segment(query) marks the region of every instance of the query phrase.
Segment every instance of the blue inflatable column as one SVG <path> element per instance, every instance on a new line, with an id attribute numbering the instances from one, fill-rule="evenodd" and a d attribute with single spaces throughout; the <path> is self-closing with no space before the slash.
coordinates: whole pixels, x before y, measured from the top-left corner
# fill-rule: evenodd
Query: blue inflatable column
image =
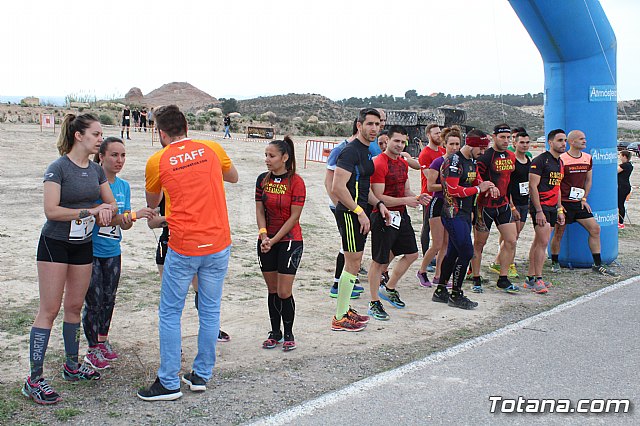
<path id="1" fill-rule="evenodd" d="M 604 263 L 609 263 L 616 259 L 618 254 L 617 203 L 617 98 L 616 75 L 616 37 L 598 0 L 510 0 L 511 5 L 528 32 L 541 54 L 544 63 L 545 83 L 544 93 L 545 123 L 545 132 L 558 128 L 583 131 L 587 138 L 587 152 L 593 156 L 593 185 L 587 200 L 601 228 L 601 255 Z M 593 263 L 588 243 L 588 234 L 578 223 L 567 226 L 561 245 L 560 262 L 563 266 L 588 267 Z"/>

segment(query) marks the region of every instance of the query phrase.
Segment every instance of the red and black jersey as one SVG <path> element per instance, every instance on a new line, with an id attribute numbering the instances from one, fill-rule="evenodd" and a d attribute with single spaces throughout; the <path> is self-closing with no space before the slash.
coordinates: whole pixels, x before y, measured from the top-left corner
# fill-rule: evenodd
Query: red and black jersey
<path id="1" fill-rule="evenodd" d="M 574 188 L 584 190 L 588 172 L 592 170 L 592 158 L 590 154 L 582 152 L 580 157 L 576 158 L 565 152 L 560 156 L 564 169 L 564 176 L 562 180 L 560 190 L 562 202 L 579 202 L 584 195 L 584 191 L 578 192 L 571 189 Z"/>
<path id="2" fill-rule="evenodd" d="M 511 175 L 515 168 L 516 157 L 514 153 L 508 150 L 500 153 L 493 148 L 488 148 L 483 155 L 480 156 L 477 161 L 477 170 L 483 181 L 490 181 L 497 187 L 500 192 L 499 197 L 493 198 L 489 195 L 488 191 L 478 196 L 478 205 L 482 207 L 489 207 L 494 208 L 501 207 L 509 203 L 509 186 Z"/>
<path id="3" fill-rule="evenodd" d="M 442 210 L 442 216 L 448 218 L 462 218 L 470 222 L 474 196 L 480 191 L 474 187 L 482 181 L 476 170 L 476 161 L 465 157 L 461 153 L 457 152 L 445 158 L 440 170 L 441 183 L 443 181 L 443 188 L 444 202 Z"/>
<path id="4" fill-rule="evenodd" d="M 385 183 L 384 195 L 396 198 L 400 198 L 405 196 L 405 185 L 408 178 L 408 163 L 401 155 L 395 160 L 389 157 L 386 153 L 382 153 L 374 159 L 375 170 L 370 179 L 371 184 L 378 183 Z M 398 206 L 388 207 L 388 209 L 402 212 L 406 211 L 406 206 L 400 205 Z"/>
<path id="5" fill-rule="evenodd" d="M 560 158 L 555 158 L 548 150 L 533 159 L 530 168 L 530 174 L 534 174 L 540 176 L 540 182 L 537 189 L 539 193 L 540 204 L 544 206 L 557 206 L 560 189 L 560 185 L 563 178 L 563 165 Z"/>
<path id="6" fill-rule="evenodd" d="M 261 201 L 263 203 L 267 225 L 267 233 L 270 238 L 276 235 L 283 225 L 291 215 L 291 205 L 304 206 L 306 195 L 306 188 L 303 180 L 298 174 L 288 177 L 285 175 L 279 176 L 271 175 L 267 183 L 265 182 L 266 172 L 257 177 L 255 195 L 255 202 Z M 302 241 L 302 233 L 299 223 L 296 223 L 289 233 L 282 238 L 281 241 Z"/>

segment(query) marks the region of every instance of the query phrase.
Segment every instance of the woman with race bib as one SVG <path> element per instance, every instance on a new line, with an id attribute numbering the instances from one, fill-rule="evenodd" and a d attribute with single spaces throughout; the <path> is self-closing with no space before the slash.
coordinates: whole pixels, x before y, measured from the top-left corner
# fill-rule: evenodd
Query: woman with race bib
<path id="1" fill-rule="evenodd" d="M 85 297 L 85 307 L 83 313 L 83 326 L 89 347 L 84 360 L 96 369 L 110 368 L 109 361 L 117 360 L 118 356 L 108 341 L 108 333 L 114 308 L 117 288 L 119 283 L 121 267 L 121 250 L 120 243 L 122 239 L 121 231 L 130 229 L 135 221 L 141 218 L 150 219 L 154 217 L 155 211 L 146 207 L 131 213 L 130 193 L 130 184 L 117 176 L 124 166 L 126 155 L 123 141 L 115 137 L 109 137 L 103 141 L 94 159 L 95 162 L 101 164 L 118 207 L 117 214 L 107 226 L 93 227 L 93 263 L 91 281 Z M 96 204 L 102 204 L 99 199 Z"/>
<path id="2" fill-rule="evenodd" d="M 63 119 L 57 145 L 61 157 L 49 165 L 44 175 L 44 212 L 47 220 L 42 229 L 37 251 L 37 267 L 39 286 L 39 309 L 30 333 L 30 374 L 27 378 L 22 389 L 23 394 L 40 404 L 52 404 L 61 400 L 60 395 L 53 390 L 43 376 L 43 364 L 52 326 L 62 304 L 64 304 L 63 333 L 65 360 L 62 370 L 63 378 L 68 381 L 97 380 L 101 375 L 86 364 L 78 364 L 80 313 L 91 276 L 93 256 L 92 233 L 95 224 L 110 224 L 116 209 L 116 203 L 103 169 L 88 157 L 98 152 L 102 140 L 102 129 L 97 118 L 90 114 L 76 115 L 68 114 Z M 96 205 L 96 199 L 102 199 L 104 204 Z"/>

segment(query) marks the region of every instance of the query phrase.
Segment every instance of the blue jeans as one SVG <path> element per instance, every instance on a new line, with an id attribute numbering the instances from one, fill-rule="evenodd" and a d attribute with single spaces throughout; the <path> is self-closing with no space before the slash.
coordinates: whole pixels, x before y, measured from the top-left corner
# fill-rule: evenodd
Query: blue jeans
<path id="1" fill-rule="evenodd" d="M 168 389 L 176 389 L 180 387 L 181 349 L 181 318 L 187 293 L 193 277 L 197 274 L 198 280 L 199 310 L 198 352 L 194 360 L 192 369 L 200 377 L 207 381 L 211 378 L 216 356 L 215 351 L 220 321 L 220 306 L 224 279 L 226 275 L 230 253 L 230 246 L 219 252 L 203 256 L 184 256 L 169 248 L 166 256 L 163 273 L 159 310 L 160 366 L 158 372 L 158 376 L 163 386 Z"/>
<path id="2" fill-rule="evenodd" d="M 230 126 L 225 126 L 225 132 L 224 137 L 226 138 L 227 136 L 230 137 Z"/>

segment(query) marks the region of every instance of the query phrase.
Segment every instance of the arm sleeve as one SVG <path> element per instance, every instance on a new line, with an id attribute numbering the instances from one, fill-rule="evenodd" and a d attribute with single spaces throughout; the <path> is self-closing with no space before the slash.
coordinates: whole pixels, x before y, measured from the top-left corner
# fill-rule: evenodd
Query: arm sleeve
<path id="1" fill-rule="evenodd" d="M 446 180 L 447 189 L 447 193 L 454 197 L 459 198 L 463 198 L 474 195 L 478 194 L 479 192 L 478 188 L 474 187 L 463 187 L 459 185 L 459 178 L 456 176 L 450 176 Z"/>

